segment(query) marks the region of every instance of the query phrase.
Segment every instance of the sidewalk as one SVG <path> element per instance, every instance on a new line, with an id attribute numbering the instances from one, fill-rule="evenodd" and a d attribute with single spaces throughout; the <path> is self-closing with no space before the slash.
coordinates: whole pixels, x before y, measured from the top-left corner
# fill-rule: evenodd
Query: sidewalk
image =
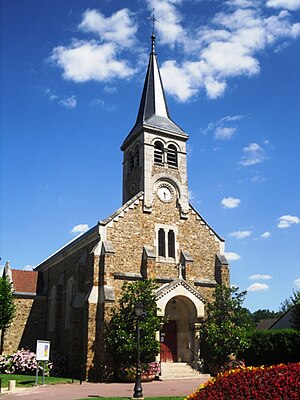
<path id="1" fill-rule="evenodd" d="M 22 389 L 16 389 L 14 393 L 0 395 L 0 400 L 9 400 L 13 399 L 24 400 L 77 400 L 82 398 L 121 397 L 131 398 L 133 394 L 134 384 L 130 383 L 88 383 L 84 382 L 81 386 L 79 383 L 69 384 L 48 385 Z M 173 396 L 180 396 L 184 397 L 193 392 L 205 381 L 204 379 L 194 380 L 156 381 L 142 384 L 143 390 L 144 397 Z"/>

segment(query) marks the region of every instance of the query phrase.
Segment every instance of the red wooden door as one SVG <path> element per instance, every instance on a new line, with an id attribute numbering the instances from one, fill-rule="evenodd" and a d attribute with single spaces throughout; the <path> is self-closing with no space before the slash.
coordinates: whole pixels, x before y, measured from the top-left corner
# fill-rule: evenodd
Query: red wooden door
<path id="1" fill-rule="evenodd" d="M 161 361 L 164 362 L 176 362 L 177 360 L 177 334 L 176 321 L 170 321 L 167 323 L 165 323 L 163 329 L 161 333 L 160 353 Z"/>

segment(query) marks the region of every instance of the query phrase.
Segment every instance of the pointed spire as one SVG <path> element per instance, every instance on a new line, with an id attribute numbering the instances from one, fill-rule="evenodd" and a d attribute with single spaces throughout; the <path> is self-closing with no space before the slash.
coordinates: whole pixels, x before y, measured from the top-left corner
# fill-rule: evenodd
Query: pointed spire
<path id="1" fill-rule="evenodd" d="M 169 132 L 181 136 L 188 137 L 186 133 L 176 124 L 172 120 L 169 114 L 162 81 L 158 65 L 155 49 L 155 35 L 153 31 L 151 38 L 151 51 L 146 76 L 143 90 L 136 123 L 122 145 L 122 150 L 127 141 L 137 134 L 142 126 L 148 126 L 152 128 Z"/>

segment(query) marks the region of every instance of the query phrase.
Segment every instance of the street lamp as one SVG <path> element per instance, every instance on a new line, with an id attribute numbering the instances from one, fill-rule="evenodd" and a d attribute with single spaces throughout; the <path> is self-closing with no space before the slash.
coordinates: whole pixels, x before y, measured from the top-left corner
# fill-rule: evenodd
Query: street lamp
<path id="1" fill-rule="evenodd" d="M 135 384 L 134 388 L 133 399 L 142 399 L 143 397 L 143 392 L 141 382 L 141 378 L 140 357 L 140 320 L 143 314 L 143 304 L 140 302 L 138 302 L 134 304 L 134 309 L 135 315 L 137 318 L 137 323 L 136 327 L 137 331 L 137 356 L 136 375 Z"/>

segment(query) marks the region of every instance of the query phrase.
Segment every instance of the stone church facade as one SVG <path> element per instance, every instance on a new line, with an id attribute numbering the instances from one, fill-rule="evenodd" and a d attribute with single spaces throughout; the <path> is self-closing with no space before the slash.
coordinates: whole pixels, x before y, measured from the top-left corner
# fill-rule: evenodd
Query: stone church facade
<path id="1" fill-rule="evenodd" d="M 110 320 L 112 309 L 117 305 L 124 281 L 134 281 L 148 278 L 155 279 L 158 284 L 156 296 L 159 315 L 162 321 L 157 337 L 161 342 L 161 351 L 157 358 L 162 362 L 185 362 L 193 365 L 200 353 L 198 329 L 205 316 L 205 305 L 212 300 L 216 284 L 229 284 L 229 266 L 224 254 L 224 241 L 208 224 L 188 201 L 188 188 L 186 143 L 189 136 L 170 118 L 155 52 L 155 38 L 153 34 L 149 62 L 136 123 L 122 144 L 123 160 L 123 205 L 111 216 L 97 223 L 94 227 L 59 250 L 37 266 L 34 271 L 39 277 L 39 286 L 29 308 L 35 303 L 40 315 L 39 338 L 35 330 L 31 331 L 31 347 L 36 339 L 46 339 L 51 341 L 51 347 L 68 357 L 69 374 L 74 376 L 82 374 L 89 380 L 97 381 L 105 379 L 109 372 L 112 360 L 106 342 L 106 324 Z M 6 335 L 6 342 L 18 347 L 22 341 L 17 338 L 11 339 L 12 332 L 17 329 L 18 323 L 16 319 Z"/>

